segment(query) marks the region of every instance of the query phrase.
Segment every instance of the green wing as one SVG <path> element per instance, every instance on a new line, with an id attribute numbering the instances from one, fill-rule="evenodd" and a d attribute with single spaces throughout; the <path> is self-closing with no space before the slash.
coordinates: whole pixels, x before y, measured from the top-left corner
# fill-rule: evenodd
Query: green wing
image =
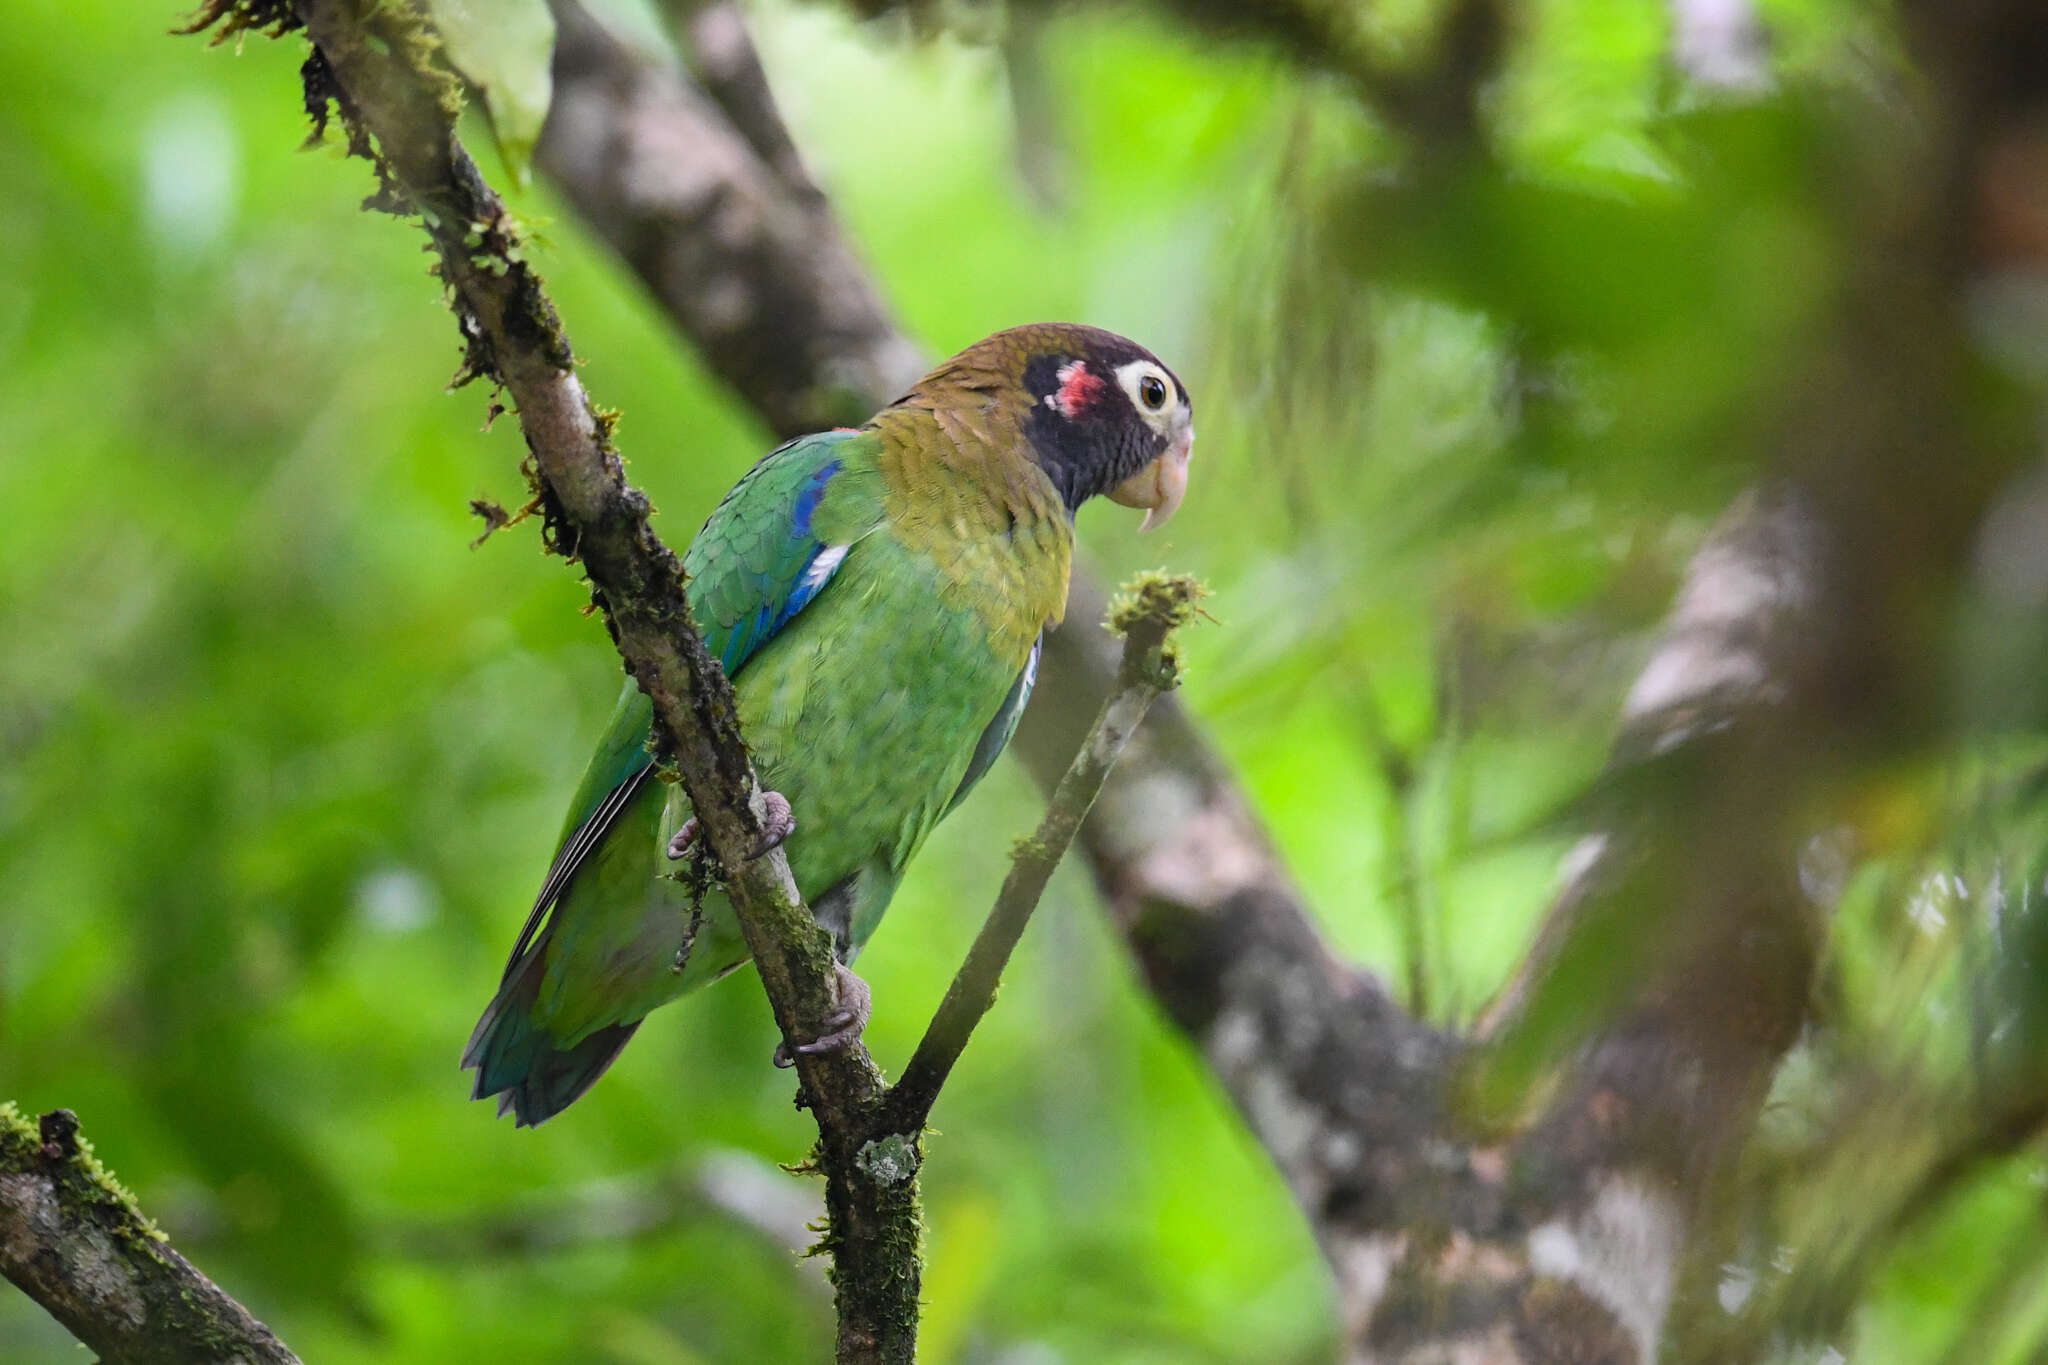
<path id="1" fill-rule="evenodd" d="M 765 456 L 728 492 L 684 554 L 690 603 L 709 650 L 735 678 L 748 659 L 810 602 L 831 578 L 850 545 L 879 526 L 881 515 L 880 483 L 873 471 L 878 437 L 844 430 L 798 438 Z"/>
<path id="2" fill-rule="evenodd" d="M 797 438 L 770 452 L 739 480 L 715 508 L 683 556 L 690 607 L 708 648 L 731 678 L 830 581 L 849 545 L 878 526 L 882 508 L 872 469 L 876 439 L 872 434 L 836 431 Z M 612 717 L 571 802 L 554 861 L 512 956 L 515 961 L 530 941 L 545 911 L 613 821 L 650 770 L 651 702 L 628 677 Z"/>
<path id="3" fill-rule="evenodd" d="M 653 829 L 662 802 L 651 789 L 651 703 L 629 679 L 571 803 L 555 857 L 512 950 L 499 990 L 472 1034 L 462 1062 L 477 1069 L 476 1095 L 497 1094 L 528 1123 L 557 1110 L 595 1079 L 635 1026 L 613 1025 L 560 1049 L 537 1033 L 533 1013 L 540 993 L 550 911 L 577 919 L 576 932 L 597 942 L 631 941 L 630 926 L 641 914 L 634 888 L 651 879 L 659 854 Z M 740 480 L 714 510 L 684 556 L 687 596 L 708 648 L 730 675 L 738 676 L 752 656 L 811 602 L 831 579 L 851 544 L 872 532 L 882 521 L 882 500 L 874 457 L 879 441 L 866 433 L 834 432 L 799 438 L 769 453 Z M 613 848 L 613 834 L 647 848 Z"/>

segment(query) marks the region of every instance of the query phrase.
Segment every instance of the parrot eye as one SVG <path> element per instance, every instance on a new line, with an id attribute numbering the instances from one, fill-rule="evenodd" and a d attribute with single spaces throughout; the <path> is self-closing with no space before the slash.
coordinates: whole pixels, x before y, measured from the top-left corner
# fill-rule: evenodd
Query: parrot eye
<path id="1" fill-rule="evenodd" d="M 1115 376 L 1133 410 L 1155 434 L 1166 434 L 1175 404 L 1186 402 L 1172 377 L 1157 363 L 1149 359 L 1136 359 L 1116 368 Z"/>

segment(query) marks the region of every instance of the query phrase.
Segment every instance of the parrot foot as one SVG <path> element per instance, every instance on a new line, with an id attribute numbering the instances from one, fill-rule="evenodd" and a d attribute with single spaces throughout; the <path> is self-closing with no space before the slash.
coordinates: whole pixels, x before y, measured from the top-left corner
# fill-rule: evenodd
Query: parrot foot
<path id="1" fill-rule="evenodd" d="M 859 1041 L 871 1014 L 871 991 L 868 985 L 847 966 L 834 961 L 838 1006 L 823 1022 L 827 1031 L 813 1041 L 792 1046 L 786 1042 L 778 1045 L 773 1057 L 773 1064 L 780 1069 L 794 1065 L 796 1054 L 810 1055 L 845 1050 Z"/>
<path id="2" fill-rule="evenodd" d="M 790 804 L 780 793 L 770 790 L 761 793 L 764 808 L 761 841 L 749 856 L 749 860 L 761 858 L 781 845 L 786 838 L 796 830 L 796 824 Z M 692 815 L 679 827 L 667 846 L 667 857 L 673 861 L 685 857 L 698 836 L 698 820 Z"/>
<path id="3" fill-rule="evenodd" d="M 790 803 L 784 796 L 774 790 L 763 790 L 761 796 L 763 810 L 761 843 L 750 857 L 760 858 L 781 845 L 796 829 L 796 823 Z"/>

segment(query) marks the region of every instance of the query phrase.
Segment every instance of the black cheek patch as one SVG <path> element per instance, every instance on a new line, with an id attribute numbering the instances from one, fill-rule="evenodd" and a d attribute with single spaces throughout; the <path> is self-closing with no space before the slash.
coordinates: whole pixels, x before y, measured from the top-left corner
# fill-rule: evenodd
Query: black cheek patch
<path id="1" fill-rule="evenodd" d="M 1066 361 L 1066 357 L 1054 354 L 1033 355 L 1026 365 L 1023 376 L 1023 384 L 1035 407 L 1043 407 L 1045 399 L 1055 394 L 1060 386 L 1057 372 Z"/>

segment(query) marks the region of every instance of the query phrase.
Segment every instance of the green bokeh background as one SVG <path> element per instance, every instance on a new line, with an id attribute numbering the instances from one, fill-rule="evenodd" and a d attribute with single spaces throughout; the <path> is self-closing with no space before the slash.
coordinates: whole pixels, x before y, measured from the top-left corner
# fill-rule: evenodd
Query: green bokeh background
<path id="1" fill-rule="evenodd" d="M 15 0 L 0 43 L 0 872 L 0 1092 L 30 1112 L 67 1105 L 176 1242 L 312 1362 L 597 1361 L 636 1365 L 822 1359 L 831 1306 L 815 1263 L 691 1191 L 704 1179 L 776 1209 L 816 1189 L 774 1170 L 809 1147 L 760 992 L 745 976 L 654 1018 L 602 1084 L 558 1121 L 526 1133 L 470 1104 L 455 1060 L 547 861 L 563 806 L 614 699 L 619 666 L 576 578 L 524 525 L 476 545 L 470 498 L 522 499 L 515 425 L 486 426 L 483 388 L 443 391 L 459 352 L 416 228 L 356 210 L 371 177 L 332 147 L 299 152 L 298 40 L 207 49 L 151 5 Z M 906 329 L 936 354 L 1018 321 L 1072 317 L 1132 333 L 1174 364 L 1194 390 L 1201 441 L 1182 517 L 1142 543 L 1121 508 L 1082 514 L 1083 553 L 1108 577 L 1159 561 L 1208 579 L 1215 622 L 1193 632 L 1185 699 L 1235 766 L 1330 936 L 1347 953 L 1424 987 L 1436 1018 L 1468 1018 L 1514 963 L 1548 891 L 1562 838 L 1519 833 L 1598 766 L 1617 702 L 1691 546 L 1747 470 L 1702 439 L 1745 394 L 1744 365 L 1797 330 L 1837 264 L 1779 146 L 1744 164 L 1753 215 L 1715 226 L 1707 273 L 1641 305 L 1630 290 L 1706 240 L 1681 210 L 1575 249 L 1615 253 L 1559 327 L 1615 344 L 1623 359 L 1548 448 L 1511 445 L 1504 331 L 1422 252 L 1415 285 L 1335 286 L 1297 317 L 1282 307 L 1306 262 L 1342 257 L 1362 188 L 1316 171 L 1386 144 L 1323 80 L 1127 8 L 1055 18 L 1044 47 L 1056 118 L 1022 134 L 1056 149 L 1067 198 L 1050 210 L 1025 190 L 999 53 L 969 40 L 860 28 L 830 8 L 761 3 L 751 13 L 791 125 Z M 1313 1362 L 1335 1357 L 1334 1303 L 1308 1230 L 1204 1067 L 1148 1003 L 1081 874 L 1059 877 L 938 1112 L 924 1184 L 931 1250 L 922 1359 L 945 1362 Z M 543 186 L 513 200 L 543 231 L 542 265 L 597 400 L 624 411 L 619 441 L 677 545 L 769 439 L 711 380 L 629 278 Z M 1502 98 L 1530 192 L 1657 207 L 1696 194 L 1647 125 L 1671 109 L 1661 5 L 1548 2 L 1532 14 Z M 862 967 L 878 1001 L 867 1041 L 887 1068 L 907 1056 L 1038 806 L 1022 771 L 1006 762 L 914 868 Z M 1833 62 L 1865 24 L 1853 6 L 1768 5 L 1788 70 Z M 1876 1299 L 1866 1361 L 1950 1310 L 1907 1266 Z M 1526 229 L 1528 300 L 1580 294 L 1541 203 L 1491 206 Z M 20 1295 L 0 1290 L 0 1361 L 77 1360 L 71 1340 Z M 2003 1228 L 2025 1207 L 2024 1170 L 1979 1198 Z M 1419 969 L 1401 950 L 1404 895 L 1426 912 Z M 1676 313 L 1706 287 L 1730 291 L 1710 330 Z M 1378 737 L 1414 760 L 1414 786 L 1390 789 Z M 1295 213 L 1339 231 L 1294 251 Z M 1386 13 L 1391 42 L 1419 8 Z"/>

